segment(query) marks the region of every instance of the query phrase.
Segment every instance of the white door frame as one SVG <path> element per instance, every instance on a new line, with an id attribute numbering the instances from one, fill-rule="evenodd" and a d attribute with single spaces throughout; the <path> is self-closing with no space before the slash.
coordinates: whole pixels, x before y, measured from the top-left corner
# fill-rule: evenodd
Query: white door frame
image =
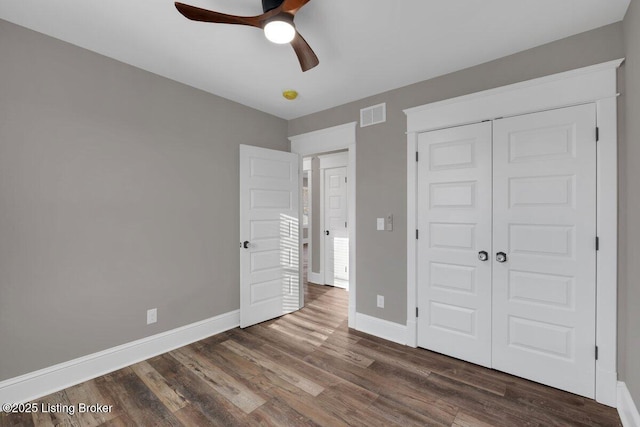
<path id="1" fill-rule="evenodd" d="M 355 328 L 356 310 L 356 211 L 355 203 L 356 197 L 356 122 L 351 122 L 346 124 L 289 137 L 291 144 L 291 152 L 298 153 L 301 157 L 346 149 L 348 158 L 347 175 L 348 185 L 347 189 L 349 199 L 353 202 L 348 204 L 349 242 L 349 292 L 348 315 L 348 324 L 349 328 Z"/>
<path id="2" fill-rule="evenodd" d="M 326 284 L 326 264 L 325 262 L 326 256 L 325 237 L 324 239 L 325 225 L 325 173 L 326 169 L 338 167 L 347 167 L 347 175 L 349 170 L 348 165 L 348 152 L 342 152 L 323 155 L 319 155 L 320 185 L 319 184 L 320 198 L 319 197 L 320 203 L 319 209 L 320 215 L 319 223 L 320 229 L 320 264 L 320 275 L 322 279 L 322 285 Z M 350 204 L 347 203 L 348 209 Z M 350 181 L 348 177 L 346 181 Z"/>
<path id="3" fill-rule="evenodd" d="M 312 190 L 312 182 L 313 184 L 312 175 L 311 160 L 312 159 L 308 158 L 303 160 L 303 167 L 302 171 L 303 181 L 304 182 L 305 173 L 308 172 L 307 180 L 308 190 L 308 194 L 309 198 L 308 203 L 309 208 L 307 237 L 306 241 L 303 237 L 303 244 L 308 244 L 308 256 L 310 260 L 312 256 L 311 248 L 312 244 L 312 212 L 313 208 L 312 197 L 313 199 Z M 301 218 L 303 215 L 303 211 L 301 211 Z"/>
<path id="4" fill-rule="evenodd" d="M 416 241 L 417 217 L 417 172 L 416 153 L 418 133 L 482 121 L 595 102 L 599 140 L 597 147 L 597 230 L 600 246 L 597 256 L 596 344 L 600 353 L 596 363 L 596 401 L 611 406 L 616 407 L 617 367 L 617 106 L 617 69 L 625 59 L 612 61 L 433 103 L 404 110 L 407 117 L 407 335 L 407 345 L 417 347 L 417 319 L 415 315 L 417 304 L 417 245 Z"/>

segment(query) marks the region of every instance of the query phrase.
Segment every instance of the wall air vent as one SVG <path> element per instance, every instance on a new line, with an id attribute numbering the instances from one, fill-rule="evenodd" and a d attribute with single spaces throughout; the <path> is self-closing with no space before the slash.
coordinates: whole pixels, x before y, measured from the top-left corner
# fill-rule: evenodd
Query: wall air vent
<path id="1" fill-rule="evenodd" d="M 380 104 L 365 108 L 360 110 L 360 127 L 364 127 L 377 124 L 382 123 L 386 121 L 386 103 Z"/>

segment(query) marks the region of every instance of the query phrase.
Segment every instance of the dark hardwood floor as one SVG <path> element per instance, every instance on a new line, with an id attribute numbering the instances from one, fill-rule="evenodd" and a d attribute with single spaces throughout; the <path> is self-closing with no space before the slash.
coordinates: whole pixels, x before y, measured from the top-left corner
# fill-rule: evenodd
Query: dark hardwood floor
<path id="1" fill-rule="evenodd" d="M 621 426 L 616 410 L 584 398 L 424 350 L 398 345 L 347 328 L 347 292 L 337 288 L 307 285 L 306 307 L 298 312 L 242 330 L 237 328 L 232 330 L 45 397 L 38 403 L 72 405 L 81 403 L 113 405 L 110 413 L 44 413 L 0 416 L 0 426 L 181 426 L 250 426 L 254 425 L 323 426 L 513 426 Z"/>

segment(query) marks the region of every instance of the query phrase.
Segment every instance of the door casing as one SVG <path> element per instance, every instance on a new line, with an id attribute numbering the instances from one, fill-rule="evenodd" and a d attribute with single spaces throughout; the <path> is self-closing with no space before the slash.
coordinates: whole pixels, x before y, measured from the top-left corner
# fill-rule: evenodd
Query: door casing
<path id="1" fill-rule="evenodd" d="M 289 137 L 291 144 L 291 152 L 297 153 L 302 157 L 319 153 L 325 153 L 347 149 L 348 167 L 347 177 L 348 181 L 348 193 L 350 200 L 356 200 L 356 128 L 357 122 L 350 122 L 344 124 L 311 132 Z M 356 328 L 356 290 L 357 285 L 356 264 L 356 208 L 355 203 L 349 203 L 348 208 L 349 236 L 349 280 L 348 327 Z"/>
<path id="2" fill-rule="evenodd" d="M 427 131 L 559 108 L 590 103 L 595 103 L 599 138 L 597 145 L 597 217 L 596 226 L 600 244 L 596 264 L 597 268 L 596 287 L 596 341 L 599 356 L 596 362 L 596 401 L 615 408 L 617 399 L 617 128 L 617 69 L 625 59 L 620 59 L 595 65 L 416 107 L 404 111 L 407 116 L 407 330 L 406 343 L 410 346 L 417 347 L 417 243 L 416 239 L 417 221 L 417 166 L 416 151 L 418 134 Z"/>

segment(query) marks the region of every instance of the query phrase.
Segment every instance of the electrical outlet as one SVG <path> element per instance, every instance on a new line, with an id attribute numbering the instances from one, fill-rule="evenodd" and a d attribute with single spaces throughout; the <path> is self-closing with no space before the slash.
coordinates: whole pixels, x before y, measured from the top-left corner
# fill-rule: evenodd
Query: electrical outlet
<path id="1" fill-rule="evenodd" d="M 380 308 L 384 308 L 384 296 L 380 295 L 377 295 L 377 307 Z"/>
<path id="2" fill-rule="evenodd" d="M 147 310 L 147 325 L 152 324 L 157 322 L 157 308 L 155 308 Z"/>

